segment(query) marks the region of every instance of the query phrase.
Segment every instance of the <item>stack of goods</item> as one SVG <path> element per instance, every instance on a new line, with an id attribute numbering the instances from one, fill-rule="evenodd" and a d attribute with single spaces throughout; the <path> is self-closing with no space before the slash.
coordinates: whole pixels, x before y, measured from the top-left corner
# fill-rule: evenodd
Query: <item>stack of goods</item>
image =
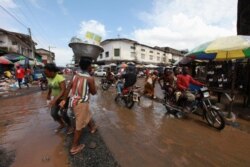
<path id="1" fill-rule="evenodd" d="M 14 79 L 7 78 L 3 76 L 1 77 L 0 78 L 0 97 L 5 95 L 7 94 L 14 89 L 14 90 L 18 88 L 18 85 Z"/>
<path id="2" fill-rule="evenodd" d="M 70 40 L 69 47 L 71 47 L 76 58 L 79 59 L 80 57 L 84 57 L 89 58 L 93 60 L 96 60 L 99 55 L 103 52 L 103 48 L 99 45 L 95 43 L 93 44 L 87 41 L 83 42 L 80 38 L 74 37 Z"/>
<path id="3" fill-rule="evenodd" d="M 211 87 L 215 87 L 221 89 L 230 89 L 231 83 L 231 76 L 230 72 L 231 70 L 227 67 L 231 67 L 228 63 L 224 62 L 225 63 L 210 63 L 208 66 L 207 78 L 207 82 L 210 88 Z"/>

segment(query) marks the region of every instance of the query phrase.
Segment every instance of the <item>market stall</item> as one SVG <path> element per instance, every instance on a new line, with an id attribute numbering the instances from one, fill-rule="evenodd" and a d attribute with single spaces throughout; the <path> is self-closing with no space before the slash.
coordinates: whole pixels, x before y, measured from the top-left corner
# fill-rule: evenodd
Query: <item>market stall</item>
<path id="1" fill-rule="evenodd" d="M 185 55 L 185 60 L 188 56 L 188 58 L 194 60 L 205 60 L 209 61 L 206 66 L 206 71 L 207 75 L 206 78 L 206 82 L 212 91 L 219 94 L 218 101 L 223 93 L 228 99 L 230 105 L 230 109 L 228 117 L 231 117 L 232 109 L 236 93 L 240 92 L 245 97 L 246 97 L 244 101 L 246 101 L 248 94 L 245 94 L 249 88 L 250 79 L 246 73 L 249 73 L 248 68 L 249 64 L 250 52 L 250 36 L 230 36 L 228 37 L 223 37 L 200 45 Z"/>

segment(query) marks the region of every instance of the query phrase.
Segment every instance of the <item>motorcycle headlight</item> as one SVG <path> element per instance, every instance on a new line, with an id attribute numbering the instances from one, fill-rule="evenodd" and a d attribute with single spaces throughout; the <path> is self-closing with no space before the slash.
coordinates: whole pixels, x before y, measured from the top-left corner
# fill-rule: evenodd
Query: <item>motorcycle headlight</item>
<path id="1" fill-rule="evenodd" d="M 210 96 L 209 92 L 203 92 L 203 97 L 206 98 Z"/>

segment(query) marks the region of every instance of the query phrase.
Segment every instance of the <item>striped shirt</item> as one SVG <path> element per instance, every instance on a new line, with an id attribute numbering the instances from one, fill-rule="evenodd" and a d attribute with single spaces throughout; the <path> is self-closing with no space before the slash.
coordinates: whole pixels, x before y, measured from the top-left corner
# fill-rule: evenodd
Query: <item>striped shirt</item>
<path id="1" fill-rule="evenodd" d="M 90 75 L 87 73 L 77 73 L 73 78 L 72 86 L 70 94 L 70 107 L 73 107 L 80 103 L 84 103 L 89 101 L 89 87 L 87 79 Z"/>

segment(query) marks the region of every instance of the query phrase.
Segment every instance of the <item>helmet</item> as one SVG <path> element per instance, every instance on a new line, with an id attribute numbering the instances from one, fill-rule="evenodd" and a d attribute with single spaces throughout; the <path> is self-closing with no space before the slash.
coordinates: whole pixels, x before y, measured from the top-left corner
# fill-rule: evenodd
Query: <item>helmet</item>
<path id="1" fill-rule="evenodd" d="M 134 72 L 135 70 L 135 66 L 130 64 L 127 66 L 127 71 L 130 72 Z"/>
<path id="2" fill-rule="evenodd" d="M 167 66 L 164 71 L 164 73 L 168 72 L 172 72 L 172 67 L 168 66 Z"/>

